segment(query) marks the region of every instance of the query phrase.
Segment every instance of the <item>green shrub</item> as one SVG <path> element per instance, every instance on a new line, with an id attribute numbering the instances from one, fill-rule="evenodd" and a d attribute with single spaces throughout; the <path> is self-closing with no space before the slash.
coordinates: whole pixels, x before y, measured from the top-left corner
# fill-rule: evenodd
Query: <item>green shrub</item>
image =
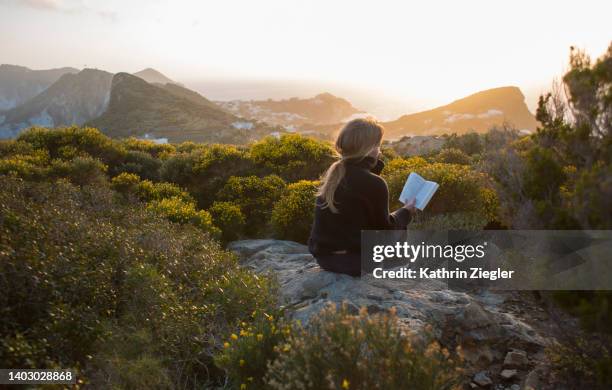
<path id="1" fill-rule="evenodd" d="M 96 159 L 86 156 L 88 157 L 76 157 L 71 160 L 59 160 L 61 159 L 52 160 L 50 168 L 47 174 L 49 178 L 65 178 L 74 184 L 81 185 L 102 185 L 107 182 L 106 175 L 107 168 L 103 163 Z"/>
<path id="2" fill-rule="evenodd" d="M 202 145 L 189 152 L 176 154 L 164 161 L 161 170 L 161 180 L 174 183 L 183 188 L 187 189 L 196 200 L 200 208 L 207 208 L 216 200 L 215 196 L 231 176 L 240 176 L 244 174 L 256 174 L 252 161 L 245 151 L 229 145 Z"/>
<path id="3" fill-rule="evenodd" d="M 454 148 L 444 148 L 434 157 L 437 162 L 453 164 L 468 165 L 472 163 L 471 157 L 461 150 Z"/>
<path id="4" fill-rule="evenodd" d="M 221 240 L 225 243 L 235 240 L 242 235 L 245 227 L 246 220 L 238 205 L 230 202 L 215 202 L 208 210 L 212 217 L 214 225 L 218 227 L 221 231 Z"/>
<path id="5" fill-rule="evenodd" d="M 334 306 L 330 306 L 310 322 L 307 328 L 292 332 L 285 343 L 277 346 L 279 356 L 270 366 L 266 378 L 269 388 L 277 389 L 452 389 L 459 381 L 456 359 L 434 342 L 426 346 L 415 343 L 403 335 L 394 313 L 388 314 L 368 315 L 366 310 L 362 310 L 358 316 L 350 315 L 345 308 L 338 310 Z"/>
<path id="6" fill-rule="evenodd" d="M 229 338 L 224 344 L 223 350 L 216 356 L 215 361 L 217 365 L 227 371 L 231 383 L 235 388 L 264 389 L 268 388 L 264 380 L 268 367 L 279 355 L 279 346 L 283 347 L 292 330 L 291 326 L 285 321 L 280 313 L 269 314 L 258 312 L 253 312 L 254 319 L 250 324 L 242 323 L 237 331 L 231 334 Z"/>
<path id="7" fill-rule="evenodd" d="M 566 185 L 561 187 L 561 193 L 564 209 L 572 212 L 573 215 L 582 227 L 593 229 L 606 229 L 612 226 L 612 194 L 612 186 L 610 182 L 612 179 L 612 164 L 608 164 L 598 163 L 590 168 L 574 173 L 575 169 L 565 169 L 566 175 L 570 174 L 576 178 Z"/>
<path id="8" fill-rule="evenodd" d="M 137 139 L 132 137 L 125 140 L 123 140 L 123 144 L 127 150 L 132 151 L 137 151 L 144 152 L 155 158 L 159 158 L 164 159 L 170 156 L 175 153 L 176 149 L 174 145 L 168 144 L 160 144 L 149 140 L 145 140 Z"/>
<path id="9" fill-rule="evenodd" d="M 136 174 L 142 178 L 156 181 L 159 180 L 159 170 L 161 166 L 161 160 L 158 159 L 143 151 L 128 151 L 125 156 L 123 162 L 112 169 L 111 175 L 124 172 Z"/>
<path id="10" fill-rule="evenodd" d="M 251 312 L 270 312 L 276 305 L 275 287 L 267 278 L 255 275 L 239 266 L 234 256 L 224 251 L 206 234 L 190 225 L 172 224 L 136 203 L 118 202 L 109 188 L 91 186 L 77 187 L 66 182 L 46 183 L 30 183 L 0 175 L 0 275 L 0 366 L 8 368 L 73 368 L 86 383 L 98 388 L 147 388 L 154 387 L 191 388 L 212 384 L 221 385 L 225 379 L 224 373 L 213 364 L 213 356 L 222 348 L 221 341 L 240 322 L 252 322 Z"/>
<path id="11" fill-rule="evenodd" d="M 78 155 L 82 156 L 87 155 L 97 159 L 112 168 L 122 163 L 126 154 L 126 150 L 119 142 L 115 141 L 104 135 L 95 128 L 73 126 L 64 128 L 50 129 L 34 127 L 21 133 L 17 139 L 18 142 L 22 142 L 30 144 L 35 149 L 47 150 L 52 159 L 65 158 L 70 159 Z"/>
<path id="12" fill-rule="evenodd" d="M 15 150 L 15 155 L 7 151 L 7 153 L 0 161 L 0 174 L 5 174 L 31 180 L 39 180 L 45 177 L 48 171 L 48 165 L 50 161 L 48 152 L 44 150 L 25 150 Z"/>
<path id="13" fill-rule="evenodd" d="M 540 200 L 550 200 L 559 196 L 559 188 L 566 178 L 563 168 L 556 160 L 552 151 L 540 147 L 536 147 L 529 150 L 526 155 L 526 168 L 524 174 L 525 192 L 531 199 Z"/>
<path id="14" fill-rule="evenodd" d="M 211 214 L 204 210 L 196 210 L 195 204 L 186 202 L 179 197 L 172 197 L 150 202 L 147 208 L 165 217 L 171 221 L 182 224 L 191 224 L 200 228 L 204 231 L 209 233 L 216 237 L 220 235 L 219 229 L 213 225 Z"/>
<path id="15" fill-rule="evenodd" d="M 272 227 L 276 237 L 289 240 L 305 243 L 309 237 L 314 217 L 314 205 L 319 182 L 303 180 L 296 183 L 289 184 L 280 198 L 275 204 L 272 212 L 271 221 Z"/>
<path id="16" fill-rule="evenodd" d="M 302 136 L 297 134 L 287 134 L 281 136 L 280 139 L 275 137 L 268 137 L 252 145 L 250 149 L 250 155 L 255 162 L 271 172 L 280 176 L 287 181 L 294 181 L 302 179 L 314 180 L 319 178 L 334 160 L 334 151 L 329 143 Z"/>
<path id="17" fill-rule="evenodd" d="M 497 220 L 498 201 L 495 191 L 491 188 L 490 179 L 483 173 L 476 171 L 472 167 L 464 165 L 440 163 L 427 163 L 424 159 L 417 157 L 402 161 L 392 160 L 382 172 L 388 184 L 390 197 L 390 206 L 395 209 L 402 206 L 398 199 L 408 175 L 412 172 L 416 172 L 426 179 L 437 182 L 440 186 L 423 213 L 427 216 L 440 214 L 460 212 L 465 213 L 480 213 L 488 221 Z"/>
<path id="18" fill-rule="evenodd" d="M 481 135 L 472 131 L 471 133 L 462 134 L 462 135 L 453 134 L 447 137 L 444 148 L 451 148 L 460 150 L 469 156 L 479 154 L 483 151 L 484 147 L 484 143 Z"/>
<path id="19" fill-rule="evenodd" d="M 246 234 L 251 235 L 264 234 L 270 221 L 271 214 L 274 204 L 280 197 L 285 187 L 285 182 L 279 177 L 275 175 L 271 175 L 261 178 L 256 176 L 240 177 L 231 177 L 219 192 L 217 198 L 222 201 L 229 201 L 239 206 L 246 219 Z"/>
<path id="20" fill-rule="evenodd" d="M 182 190 L 174 184 L 162 182 L 163 183 L 154 183 L 148 180 L 140 180 L 137 174 L 127 173 L 122 173 L 111 180 L 111 187 L 118 192 L 125 194 L 130 194 L 135 196 L 140 200 L 146 202 L 157 201 L 177 197 L 187 203 L 195 203 L 195 201 L 187 192 Z"/>
<path id="21" fill-rule="evenodd" d="M 435 215 L 429 217 L 425 217 L 417 215 L 408 226 L 409 229 L 416 230 L 475 230 L 475 231 L 483 229 L 489 221 L 483 213 L 471 212 L 466 213 L 458 212 Z"/>
<path id="22" fill-rule="evenodd" d="M 137 174 L 131 173 L 122 173 L 114 177 L 111 181 L 111 186 L 114 190 L 123 194 L 130 194 L 128 193 L 136 194 L 138 190 L 138 187 L 141 182 L 140 178 Z"/>

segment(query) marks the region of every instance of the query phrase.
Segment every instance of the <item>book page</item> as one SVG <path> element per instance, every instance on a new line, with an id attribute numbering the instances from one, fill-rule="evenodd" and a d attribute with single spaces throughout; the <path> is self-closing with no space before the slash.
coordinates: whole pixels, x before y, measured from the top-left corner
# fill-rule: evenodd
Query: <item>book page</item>
<path id="1" fill-rule="evenodd" d="M 405 204 L 412 199 L 417 197 L 417 195 L 421 189 L 425 181 L 421 176 L 413 172 L 409 176 L 403 188 L 399 198 L 400 201 Z"/>
<path id="2" fill-rule="evenodd" d="M 405 204 L 415 197 L 416 200 L 415 207 L 422 211 L 427 205 L 437 190 L 439 186 L 438 184 L 432 181 L 428 181 L 413 171 L 409 176 L 403 188 L 399 198 L 400 201 Z"/>
<path id="3" fill-rule="evenodd" d="M 417 196 L 416 205 L 415 205 L 418 209 L 422 211 L 427 205 L 439 186 L 437 183 L 430 181 L 426 181 L 421 188 Z"/>

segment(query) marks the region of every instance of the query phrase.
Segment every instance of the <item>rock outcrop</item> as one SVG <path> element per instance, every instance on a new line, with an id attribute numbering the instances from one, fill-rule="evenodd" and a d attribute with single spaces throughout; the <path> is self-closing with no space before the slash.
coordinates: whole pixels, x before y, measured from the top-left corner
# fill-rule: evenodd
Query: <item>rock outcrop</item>
<path id="1" fill-rule="evenodd" d="M 502 389 L 521 382 L 530 369 L 543 362 L 542 350 L 550 341 L 528 322 L 507 310 L 504 302 L 510 298 L 511 293 L 476 292 L 472 293 L 448 290 L 442 282 L 431 281 L 427 283 L 405 280 L 383 281 L 368 277 L 356 278 L 324 271 L 316 263 L 305 246 L 294 242 L 274 240 L 246 240 L 231 242 L 228 247 L 238 255 L 242 264 L 258 273 L 275 275 L 280 287 L 280 303 L 288 308 L 293 318 L 305 324 L 325 306 L 330 303 L 344 303 L 357 312 L 363 306 L 371 314 L 395 308 L 398 317 L 407 333 L 419 333 L 426 326 L 432 329 L 435 336 L 447 347 L 461 346 L 472 375 L 485 369 L 491 373 L 486 375 L 494 383 L 503 383 Z M 511 366 L 519 370 L 511 375 L 507 371 L 501 376 L 502 370 Z M 481 374 L 479 382 L 485 382 Z M 513 364 L 507 364 L 511 359 Z"/>

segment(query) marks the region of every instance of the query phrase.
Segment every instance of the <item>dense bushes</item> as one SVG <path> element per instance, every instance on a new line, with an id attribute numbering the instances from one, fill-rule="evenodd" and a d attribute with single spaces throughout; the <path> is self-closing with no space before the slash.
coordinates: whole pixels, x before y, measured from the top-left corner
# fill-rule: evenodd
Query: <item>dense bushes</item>
<path id="1" fill-rule="evenodd" d="M 436 215 L 452 213 L 470 213 L 479 216 L 485 223 L 497 220 L 497 197 L 487 176 L 470 166 L 464 165 L 441 163 L 430 163 L 419 157 L 414 157 L 409 159 L 393 160 L 383 169 L 383 176 L 387 181 L 389 188 L 391 207 L 396 208 L 402 206 L 398 199 L 402 188 L 410 172 L 416 172 L 427 179 L 439 183 L 440 187 L 425 210 L 419 217 L 422 221 Z"/>
<path id="2" fill-rule="evenodd" d="M 450 389 L 458 383 L 459 372 L 455 368 L 460 361 L 460 357 L 452 355 L 435 343 L 414 342 L 402 334 L 400 326 L 393 312 L 387 314 L 369 315 L 364 309 L 357 315 L 350 314 L 345 307 L 337 308 L 332 305 L 311 320 L 307 328 L 296 325 L 289 325 L 271 317 L 258 321 L 253 328 L 241 329 L 239 333 L 232 336 L 217 359 L 218 363 L 227 369 L 237 388 L 307 389 Z"/>
<path id="3" fill-rule="evenodd" d="M 220 230 L 213 225 L 211 214 L 204 210 L 196 210 L 195 204 L 186 202 L 178 197 L 173 197 L 154 201 L 149 204 L 148 209 L 153 211 L 165 217 L 173 222 L 184 224 L 191 224 L 198 227 L 216 237 L 220 236 Z"/>
<path id="4" fill-rule="evenodd" d="M 470 165 L 472 161 L 469 155 L 458 149 L 452 148 L 443 148 L 435 157 L 438 162 L 445 163 L 453 164 Z"/>
<path id="5" fill-rule="evenodd" d="M 606 53 L 594 63 L 585 52 L 571 49 L 569 69 L 555 94 L 550 93 L 540 98 L 536 116 L 540 124 L 535 134 L 520 140 L 508 140 L 506 148 L 493 148 L 485 152 L 485 159 L 503 197 L 502 214 L 507 220 L 507 224 L 515 228 L 564 229 L 610 229 L 612 225 L 612 123 L 610 115 L 612 111 L 612 90 L 609 83 L 612 78 L 612 44 Z M 601 333 L 611 329 L 611 293 L 607 291 L 594 292 L 584 291 L 555 293 L 555 301 L 569 312 L 579 317 L 586 330 L 597 333 L 584 336 L 575 332 L 566 334 L 560 348 L 563 358 L 558 361 L 562 374 L 568 374 L 566 363 L 572 361 L 571 377 L 583 386 L 609 388 L 612 383 L 609 352 L 612 348 L 612 338 Z"/>
<path id="6" fill-rule="evenodd" d="M 235 240 L 241 236 L 244 232 L 246 221 L 245 217 L 240 208 L 240 207 L 230 202 L 224 202 L 218 201 L 213 203 L 213 204 L 208 210 L 213 219 L 213 224 L 221 230 L 221 238 L 224 243 Z"/>
<path id="7" fill-rule="evenodd" d="M 217 196 L 219 200 L 230 202 L 239 207 L 246 220 L 246 224 L 245 231 L 247 235 L 265 234 L 269 223 L 274 203 L 279 199 L 281 194 L 285 187 L 285 182 L 279 177 L 275 175 L 270 175 L 262 178 L 256 176 L 238 177 L 230 177 L 224 186 L 219 192 Z"/>
<path id="8" fill-rule="evenodd" d="M 279 139 L 272 137 L 266 138 L 254 144 L 250 149 L 250 153 L 255 163 L 265 168 L 289 181 L 296 181 L 302 179 L 314 180 L 318 178 L 334 160 L 334 154 L 330 144 L 301 136 L 296 134 L 282 135 Z"/>
<path id="9" fill-rule="evenodd" d="M 253 165 L 246 151 L 227 145 L 215 145 L 200 145 L 194 148 L 187 148 L 191 151 L 178 153 L 164 161 L 160 172 L 162 180 L 174 183 L 188 190 L 196 199 L 200 207 L 207 208 L 216 200 L 215 196 L 230 177 L 245 175 L 252 171 Z"/>
<path id="10" fill-rule="evenodd" d="M 305 243 L 309 237 L 314 217 L 314 208 L 315 198 L 319 183 L 314 181 L 304 180 L 288 185 L 280 199 L 276 203 L 273 210 L 271 220 L 272 225 L 275 235 L 280 238 Z"/>
<path id="11" fill-rule="evenodd" d="M 29 183 L 0 175 L 0 272 L 3 276 L 0 280 L 0 359 L 3 367 L 46 368 L 74 368 L 101 387 L 146 387 L 150 385 L 195 386 L 211 381 L 222 381 L 222 373 L 213 366 L 212 355 L 221 347 L 218 337 L 235 324 L 249 320 L 253 310 L 270 311 L 274 308 L 275 299 L 268 279 L 255 276 L 239 267 L 234 257 L 222 250 L 208 235 L 189 225 L 172 224 L 148 211 L 138 203 L 119 201 L 110 190 L 100 186 L 79 188 L 65 182 L 49 183 Z"/>

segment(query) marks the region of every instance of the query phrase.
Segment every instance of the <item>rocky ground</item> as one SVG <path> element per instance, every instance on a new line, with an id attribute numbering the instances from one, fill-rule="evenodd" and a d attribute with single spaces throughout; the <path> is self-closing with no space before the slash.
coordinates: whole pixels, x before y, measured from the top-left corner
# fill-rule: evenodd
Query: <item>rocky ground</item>
<path id="1" fill-rule="evenodd" d="M 358 278 L 327 272 L 320 269 L 305 246 L 294 242 L 274 240 L 244 240 L 230 243 L 229 248 L 239 256 L 243 265 L 261 273 L 273 273 L 280 284 L 281 304 L 289 308 L 293 318 L 307 324 L 309 319 L 329 303 L 344 303 L 357 312 L 360 307 L 366 307 L 369 313 L 385 311 L 393 307 L 407 332 L 417 334 L 427 326 L 445 347 L 453 349 L 459 345 L 464 353 L 466 364 L 466 389 L 562 389 L 566 387 L 556 381 L 549 369 L 544 349 L 555 340 L 553 336 L 558 319 L 553 319 L 535 295 L 529 292 L 454 291 L 435 281 L 422 282 L 406 280 L 383 281 L 368 277 Z"/>

